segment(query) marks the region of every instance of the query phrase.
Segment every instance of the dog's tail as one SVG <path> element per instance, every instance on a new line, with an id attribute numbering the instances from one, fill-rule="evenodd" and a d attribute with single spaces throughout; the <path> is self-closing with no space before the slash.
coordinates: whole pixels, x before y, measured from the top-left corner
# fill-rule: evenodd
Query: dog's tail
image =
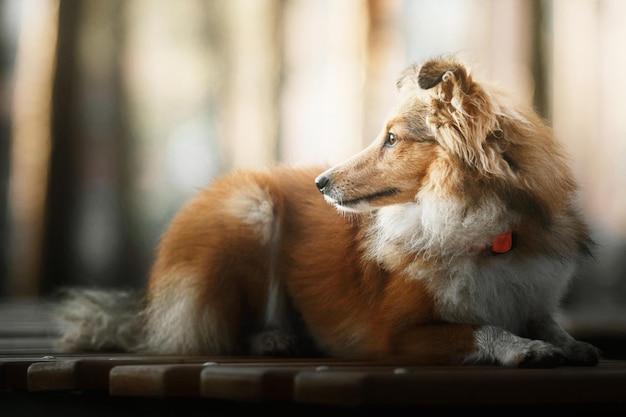
<path id="1" fill-rule="evenodd" d="M 68 353 L 101 351 L 118 352 L 134 352 L 142 350 L 144 342 L 144 297 L 140 292 L 112 290 L 72 289 L 63 289 L 51 304 L 53 318 L 58 328 L 58 336 L 55 340 L 55 348 L 62 352 Z"/>

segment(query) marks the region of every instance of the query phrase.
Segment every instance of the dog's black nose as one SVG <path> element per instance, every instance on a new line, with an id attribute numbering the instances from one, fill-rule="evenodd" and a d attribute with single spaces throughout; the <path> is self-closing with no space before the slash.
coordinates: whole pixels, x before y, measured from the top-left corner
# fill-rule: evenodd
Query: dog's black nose
<path id="1" fill-rule="evenodd" d="M 325 189 L 329 184 L 330 183 L 330 179 L 327 175 L 323 174 L 321 174 L 315 179 L 315 183 L 319 191 L 323 193 Z"/>

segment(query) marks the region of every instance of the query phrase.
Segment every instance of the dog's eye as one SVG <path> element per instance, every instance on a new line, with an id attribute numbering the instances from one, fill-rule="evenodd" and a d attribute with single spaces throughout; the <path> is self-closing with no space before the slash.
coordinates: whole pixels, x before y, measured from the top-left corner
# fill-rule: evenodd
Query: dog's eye
<path id="1" fill-rule="evenodd" d="M 396 145 L 399 141 L 399 140 L 395 134 L 391 132 L 388 132 L 385 141 L 385 146 L 392 147 Z"/>

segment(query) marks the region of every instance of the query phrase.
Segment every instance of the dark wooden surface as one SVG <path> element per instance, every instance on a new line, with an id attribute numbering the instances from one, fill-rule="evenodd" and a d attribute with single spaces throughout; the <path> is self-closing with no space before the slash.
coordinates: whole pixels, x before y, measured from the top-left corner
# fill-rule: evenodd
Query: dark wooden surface
<path id="1" fill-rule="evenodd" d="M 55 352 L 51 342 L 55 332 L 48 319 L 45 305 L 38 303 L 0 302 L 0 415 L 66 416 L 79 415 L 178 415 L 183 407 L 201 415 L 265 415 L 273 413 L 316 414 L 328 413 L 357 414 L 365 410 L 398 411 L 409 408 L 421 416 L 461 411 L 466 415 L 524 415 L 541 412 L 556 415 L 626 415 L 626 356 L 613 355 L 592 368 L 564 367 L 549 369 L 514 369 L 490 366 L 435 367 L 316 358 L 280 359 L 240 357 L 203 357 L 118 354 L 63 355 Z M 611 348 L 619 354 L 619 343 Z"/>

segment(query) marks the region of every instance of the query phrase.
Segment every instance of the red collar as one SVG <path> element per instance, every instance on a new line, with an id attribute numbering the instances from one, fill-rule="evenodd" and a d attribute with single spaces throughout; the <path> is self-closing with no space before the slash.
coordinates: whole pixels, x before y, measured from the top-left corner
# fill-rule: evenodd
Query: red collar
<path id="1" fill-rule="evenodd" d="M 516 247 L 517 239 L 516 233 L 510 231 L 499 235 L 494 238 L 491 243 L 487 244 L 483 248 L 486 252 L 492 255 L 498 255 L 508 253 Z"/>

